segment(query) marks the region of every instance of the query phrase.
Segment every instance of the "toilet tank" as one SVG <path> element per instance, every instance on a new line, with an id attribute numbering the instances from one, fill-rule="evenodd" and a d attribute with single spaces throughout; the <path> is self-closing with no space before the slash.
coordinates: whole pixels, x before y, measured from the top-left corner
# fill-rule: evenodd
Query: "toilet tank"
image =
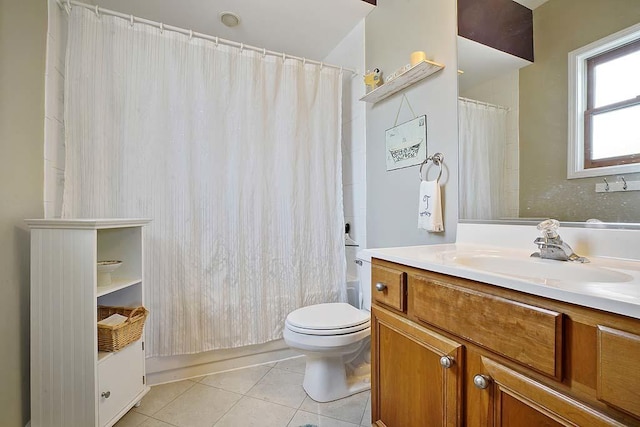
<path id="1" fill-rule="evenodd" d="M 356 308 L 360 309 L 362 304 L 361 299 L 360 282 L 357 276 L 352 277 L 348 276 L 346 285 L 347 291 L 347 303 L 351 305 Z"/>
<path id="2" fill-rule="evenodd" d="M 371 310 L 371 265 L 370 261 L 361 258 L 357 258 L 356 263 L 358 267 L 358 271 L 360 286 L 361 309 L 369 311 Z"/>

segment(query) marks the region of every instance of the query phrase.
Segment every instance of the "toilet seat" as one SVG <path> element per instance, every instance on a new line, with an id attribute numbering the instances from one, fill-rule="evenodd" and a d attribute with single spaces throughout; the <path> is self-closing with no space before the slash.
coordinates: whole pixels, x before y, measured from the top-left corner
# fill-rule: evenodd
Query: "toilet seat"
<path id="1" fill-rule="evenodd" d="M 294 311 L 287 316 L 285 323 L 286 328 L 294 332 L 309 335 L 315 335 L 319 336 L 330 335 L 342 335 L 356 333 L 370 327 L 370 316 L 368 312 L 365 312 L 345 303 L 325 303 L 300 308 Z"/>
<path id="2" fill-rule="evenodd" d="M 350 334 L 354 333 L 370 328 L 370 321 L 366 321 L 366 322 L 360 325 L 350 327 L 346 328 L 326 329 L 311 329 L 298 327 L 285 322 L 286 328 L 294 332 L 302 334 L 313 335 L 318 336 L 341 335 Z"/>

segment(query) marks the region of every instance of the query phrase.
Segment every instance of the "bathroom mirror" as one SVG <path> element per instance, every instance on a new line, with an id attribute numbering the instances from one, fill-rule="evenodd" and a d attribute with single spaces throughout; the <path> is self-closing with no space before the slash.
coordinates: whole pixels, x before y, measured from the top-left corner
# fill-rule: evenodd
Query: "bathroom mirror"
<path id="1" fill-rule="evenodd" d="M 460 157 L 460 221 L 536 221 L 543 218 L 556 218 L 564 222 L 583 222 L 593 218 L 608 223 L 622 223 L 635 228 L 640 221 L 640 191 L 596 192 L 596 184 L 613 183 L 640 181 L 640 174 L 612 175 L 567 180 L 568 124 L 568 53 L 581 47 L 640 22 L 640 3 L 636 0 L 517 0 L 533 10 L 534 46 L 535 61 L 531 63 L 458 36 L 458 66 L 464 73 L 459 75 Z M 500 147 L 476 145 L 479 125 L 489 141 L 502 140 Z M 472 106 L 485 112 L 470 114 L 468 108 Z"/>

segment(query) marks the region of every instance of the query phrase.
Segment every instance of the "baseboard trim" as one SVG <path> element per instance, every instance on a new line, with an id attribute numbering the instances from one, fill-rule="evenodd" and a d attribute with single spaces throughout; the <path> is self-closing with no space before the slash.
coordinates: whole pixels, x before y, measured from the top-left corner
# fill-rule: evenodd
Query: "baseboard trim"
<path id="1" fill-rule="evenodd" d="M 146 362 L 146 376 L 148 385 L 155 385 L 199 377 L 216 373 L 275 362 L 299 356 L 300 354 L 290 349 L 282 339 L 267 343 L 234 349 L 216 350 L 199 354 L 149 358 Z"/>

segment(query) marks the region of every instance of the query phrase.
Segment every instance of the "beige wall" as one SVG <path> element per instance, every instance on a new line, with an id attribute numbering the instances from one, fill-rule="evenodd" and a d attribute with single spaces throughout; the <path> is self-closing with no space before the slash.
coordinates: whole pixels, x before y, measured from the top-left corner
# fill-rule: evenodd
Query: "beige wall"
<path id="1" fill-rule="evenodd" d="M 602 178 L 591 178 L 567 180 L 567 135 L 568 117 L 567 94 L 568 52 L 588 44 L 605 36 L 640 22 L 640 0 L 552 0 L 534 11 L 534 31 L 535 63 L 520 71 L 520 217 L 553 217 L 561 220 L 578 221 L 594 218 L 612 222 L 640 222 L 640 193 L 595 193 L 595 182 L 602 182 Z M 625 176 L 628 180 L 640 178 L 636 176 Z M 617 178 L 613 177 L 608 180 L 614 183 Z"/>
<path id="2" fill-rule="evenodd" d="M 43 149 L 44 115 L 44 74 L 47 21 L 47 3 L 43 0 L 0 0 L 0 344 L 0 423 L 3 427 L 24 426 L 30 418 L 29 413 L 29 233 L 22 219 L 43 216 Z"/>
<path id="3" fill-rule="evenodd" d="M 409 62 L 411 51 L 426 51 L 427 58 L 445 65 L 445 69 L 374 105 L 367 104 L 366 120 L 367 216 L 367 247 L 396 246 L 454 242 L 458 215 L 457 54 L 456 35 L 457 29 L 456 2 L 451 0 L 378 0 L 377 6 L 367 17 L 365 23 L 365 60 L 367 69 L 379 68 L 388 74 Z M 385 131 L 393 126 L 402 98 L 402 93 L 406 95 L 416 115 L 427 114 L 427 153 L 443 152 L 445 168 L 441 182 L 443 194 L 444 233 L 430 233 L 417 229 L 419 189 L 418 166 L 386 172 L 385 156 Z M 402 123 L 414 118 L 405 101 L 397 122 Z M 430 168 L 430 180 L 436 176 L 436 172 Z"/>

